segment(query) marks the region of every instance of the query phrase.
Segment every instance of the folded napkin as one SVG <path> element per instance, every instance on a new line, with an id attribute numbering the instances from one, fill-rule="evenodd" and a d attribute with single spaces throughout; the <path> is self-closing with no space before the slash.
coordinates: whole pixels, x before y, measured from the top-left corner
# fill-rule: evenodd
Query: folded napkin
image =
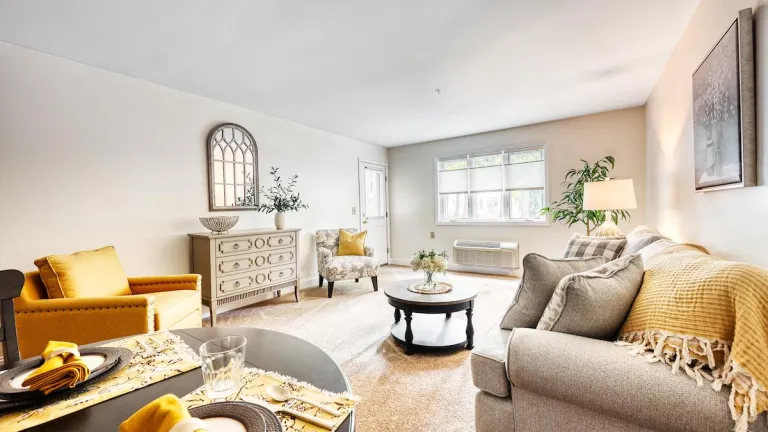
<path id="1" fill-rule="evenodd" d="M 88 366 L 81 361 L 78 346 L 74 343 L 55 341 L 49 341 L 42 355 L 44 363 L 24 380 L 22 386 L 28 386 L 31 391 L 41 391 L 46 395 L 61 388 L 68 387 L 73 387 L 79 382 L 86 380 L 90 373 Z"/>
<path id="2" fill-rule="evenodd" d="M 121 424 L 119 428 L 119 432 L 144 432 L 148 431 L 161 432 L 203 432 L 207 431 L 205 423 L 200 419 L 191 417 L 186 408 L 174 394 L 167 394 L 156 399 L 145 406 L 135 413 Z"/>

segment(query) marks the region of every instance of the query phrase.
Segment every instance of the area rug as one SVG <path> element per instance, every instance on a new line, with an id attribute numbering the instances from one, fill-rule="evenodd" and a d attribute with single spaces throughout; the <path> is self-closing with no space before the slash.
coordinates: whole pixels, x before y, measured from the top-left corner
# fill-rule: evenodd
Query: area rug
<path id="1" fill-rule="evenodd" d="M 252 306 L 217 315 L 217 327 L 258 327 L 291 334 L 309 341 L 325 351 L 339 364 L 350 380 L 353 393 L 362 399 L 356 410 L 356 430 L 361 432 L 444 431 L 474 431 L 474 398 L 476 391 L 471 379 L 469 350 L 450 353 L 417 353 L 408 357 L 389 335 L 394 309 L 388 304 L 383 291 L 384 287 L 421 276 L 404 267 L 386 266 L 379 271 L 379 292 L 373 292 L 370 280 L 336 282 L 332 299 L 327 299 L 327 288 L 313 288 L 301 291 L 301 302 L 296 303 L 291 294 Z M 479 289 L 474 312 L 475 344 L 481 343 L 486 332 L 498 322 L 512 300 L 520 281 L 511 277 L 456 273 L 448 273 L 452 282 L 471 285 Z M 452 319 L 466 320 L 464 314 L 454 314 Z M 418 324 L 418 314 L 412 322 Z"/>

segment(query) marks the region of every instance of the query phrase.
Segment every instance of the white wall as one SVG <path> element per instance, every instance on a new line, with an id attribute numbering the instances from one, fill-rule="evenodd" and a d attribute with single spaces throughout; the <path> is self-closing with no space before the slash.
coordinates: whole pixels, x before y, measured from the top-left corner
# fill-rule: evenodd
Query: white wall
<path id="1" fill-rule="evenodd" d="M 711 0 L 702 1 L 667 64 L 647 104 L 646 110 L 647 132 L 647 198 L 649 222 L 676 240 L 699 243 L 709 248 L 712 253 L 728 259 L 739 260 L 768 267 L 768 254 L 764 251 L 768 236 L 768 190 L 765 186 L 768 169 L 766 110 L 768 78 L 768 0 Z M 755 39 L 757 122 L 758 187 L 702 193 L 694 192 L 694 166 L 691 75 L 737 16 L 739 10 L 752 7 L 755 14 Z"/>
<path id="2" fill-rule="evenodd" d="M 625 232 L 645 221 L 645 154 L 645 128 L 643 108 L 639 107 L 498 131 L 389 149 L 390 192 L 392 233 L 391 238 L 393 263 L 404 263 L 417 250 L 425 248 L 446 249 L 451 254 L 453 241 L 457 239 L 515 241 L 520 243 L 520 258 L 531 251 L 550 256 L 561 256 L 571 232 L 585 233 L 585 227 L 581 225 L 568 228 L 555 222 L 546 227 L 518 226 L 436 226 L 435 219 L 434 158 L 468 151 L 510 147 L 521 144 L 547 142 L 548 175 L 550 201 L 558 197 L 562 191 L 560 184 L 567 170 L 580 165 L 580 158 L 592 162 L 607 155 L 615 156 L 617 165 L 611 177 L 633 179 L 640 208 L 633 210 L 631 222 L 619 224 Z M 430 239 L 430 231 L 436 231 L 436 239 Z"/>
<path id="3" fill-rule="evenodd" d="M 0 228 L 0 268 L 34 269 L 34 258 L 114 244 L 128 275 L 172 274 L 190 272 L 188 232 L 205 231 L 196 218 L 209 214 L 208 207 L 205 141 L 208 131 L 219 122 L 239 122 L 251 132 L 258 143 L 261 185 L 271 181 L 269 166 L 278 166 L 284 174 L 299 174 L 299 190 L 311 209 L 287 215 L 289 226 L 301 227 L 302 278 L 317 276 L 313 234 L 316 228 L 358 226 L 358 217 L 352 215 L 352 206 L 358 206 L 358 158 L 386 162 L 386 152 L 383 148 L 81 64 L 0 42 Z M 272 226 L 272 216 L 240 211 L 215 214 L 237 214 L 242 218 L 235 229 Z"/>

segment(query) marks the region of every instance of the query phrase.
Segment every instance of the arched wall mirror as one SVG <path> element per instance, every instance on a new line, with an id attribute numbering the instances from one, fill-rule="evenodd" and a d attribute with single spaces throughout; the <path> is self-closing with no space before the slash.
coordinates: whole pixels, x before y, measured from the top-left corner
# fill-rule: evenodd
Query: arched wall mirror
<path id="1" fill-rule="evenodd" d="M 226 123 L 214 127 L 208 135 L 207 144 L 209 187 L 209 204 L 210 210 L 239 210 L 256 209 L 258 205 L 258 150 L 255 141 L 250 133 L 242 126 L 232 123 Z"/>

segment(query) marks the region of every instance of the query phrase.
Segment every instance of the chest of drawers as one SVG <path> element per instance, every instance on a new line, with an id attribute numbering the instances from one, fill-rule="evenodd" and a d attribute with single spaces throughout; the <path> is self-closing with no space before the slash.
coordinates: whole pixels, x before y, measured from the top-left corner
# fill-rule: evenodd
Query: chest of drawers
<path id="1" fill-rule="evenodd" d="M 280 294 L 281 289 L 293 287 L 297 302 L 299 286 L 299 229 L 262 229 L 233 231 L 222 235 L 207 233 L 188 234 L 191 239 L 191 256 L 193 272 L 202 275 L 202 303 L 210 308 L 212 326 L 216 325 L 216 314 L 221 311 L 234 309 L 262 301 Z"/>

